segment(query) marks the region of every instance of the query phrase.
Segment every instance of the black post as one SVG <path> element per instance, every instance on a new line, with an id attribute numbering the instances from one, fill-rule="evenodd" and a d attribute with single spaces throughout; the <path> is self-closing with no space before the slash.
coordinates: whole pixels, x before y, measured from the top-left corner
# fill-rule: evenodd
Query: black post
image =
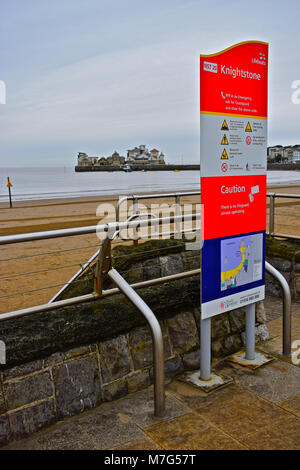
<path id="1" fill-rule="evenodd" d="M 9 196 L 10 208 L 12 208 L 12 204 L 11 191 L 12 183 L 10 181 L 9 177 L 7 177 L 8 182 L 7 185 L 9 193 Z"/>

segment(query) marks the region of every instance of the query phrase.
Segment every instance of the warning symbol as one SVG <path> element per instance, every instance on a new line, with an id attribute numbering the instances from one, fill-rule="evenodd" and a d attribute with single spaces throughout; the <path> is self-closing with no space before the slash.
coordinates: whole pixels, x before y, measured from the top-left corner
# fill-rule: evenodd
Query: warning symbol
<path id="1" fill-rule="evenodd" d="M 225 133 L 222 139 L 221 144 L 222 145 L 229 145 L 229 143 L 226 135 Z"/>
<path id="2" fill-rule="evenodd" d="M 222 125 L 221 130 L 224 130 L 229 131 L 229 128 L 227 123 L 226 120 L 224 120 Z"/>
<path id="3" fill-rule="evenodd" d="M 226 162 L 223 162 L 221 166 L 221 170 L 224 172 L 227 172 L 228 168 L 228 166 Z"/>
<path id="4" fill-rule="evenodd" d="M 224 148 L 223 152 L 221 156 L 222 161 L 223 160 L 228 159 L 228 155 L 225 148 Z"/>
<path id="5" fill-rule="evenodd" d="M 245 127 L 245 132 L 252 132 L 252 128 L 251 127 L 250 122 L 248 122 L 246 128 Z"/>

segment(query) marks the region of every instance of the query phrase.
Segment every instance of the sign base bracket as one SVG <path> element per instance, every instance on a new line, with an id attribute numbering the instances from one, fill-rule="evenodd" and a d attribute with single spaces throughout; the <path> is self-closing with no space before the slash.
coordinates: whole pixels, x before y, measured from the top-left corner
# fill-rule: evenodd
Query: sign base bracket
<path id="1" fill-rule="evenodd" d="M 212 372 L 209 380 L 202 380 L 200 377 L 200 370 L 195 370 L 197 371 L 186 373 L 178 379 L 186 383 L 190 384 L 197 388 L 206 393 L 210 393 L 211 392 L 229 385 L 234 382 L 232 378 L 227 376 L 219 375 Z"/>
<path id="2" fill-rule="evenodd" d="M 254 370 L 274 360 L 274 357 L 271 356 L 263 353 L 259 351 L 255 351 L 255 355 L 254 359 L 248 360 L 250 359 L 246 359 L 246 351 L 242 350 L 226 358 L 226 361 L 234 363 L 252 370 Z"/>

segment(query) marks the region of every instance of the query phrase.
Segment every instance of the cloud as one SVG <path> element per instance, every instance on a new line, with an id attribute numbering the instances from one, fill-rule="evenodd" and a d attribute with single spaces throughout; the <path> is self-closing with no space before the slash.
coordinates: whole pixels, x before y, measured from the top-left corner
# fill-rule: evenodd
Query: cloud
<path id="1" fill-rule="evenodd" d="M 142 143 L 156 146 L 163 145 L 162 149 L 170 159 L 178 155 L 189 155 L 189 159 L 198 160 L 199 149 L 199 54 L 213 52 L 236 42 L 253 38 L 271 40 L 269 112 L 269 143 L 297 143 L 300 106 L 293 105 L 290 98 L 292 81 L 300 78 L 297 74 L 297 62 L 294 58 L 298 46 L 290 41 L 295 19 L 291 18 L 287 29 L 280 27 L 286 20 L 288 14 L 272 2 L 273 21 L 266 24 L 264 15 L 266 6 L 254 0 L 255 11 L 250 12 L 247 4 L 232 0 L 225 6 L 220 0 L 213 0 L 203 8 L 203 2 L 176 2 L 176 9 L 170 1 L 164 10 L 148 5 L 146 17 L 142 17 L 143 7 L 134 16 L 134 8 L 124 7 L 125 17 L 115 15 L 113 10 L 101 17 L 101 25 L 107 23 L 100 32 L 94 29 L 98 25 L 91 12 L 84 10 L 85 21 L 81 30 L 80 17 L 81 6 L 73 14 L 65 35 L 63 27 L 68 17 L 67 1 L 64 7 L 65 18 L 55 12 L 59 27 L 55 21 L 47 22 L 41 41 L 37 46 L 39 53 L 32 60 L 32 74 L 27 73 L 31 66 L 30 56 L 21 61 L 20 68 L 26 66 L 26 73 L 18 69 L 18 60 L 12 63 L 10 77 L 15 66 L 16 78 L 7 84 L 7 105 L 0 107 L 0 124 L 1 132 L 0 155 L 5 162 L 11 156 L 21 160 L 20 151 L 39 163 L 49 164 L 49 158 L 61 161 L 63 155 L 79 150 L 106 154 L 116 149 L 123 152 L 130 146 Z M 27 39 L 34 51 L 38 35 Z M 69 65 L 55 66 L 55 50 L 59 58 L 58 62 Z M 101 53 L 89 57 L 97 48 Z M 49 67 L 44 66 L 49 55 Z M 13 51 L 5 52 L 13 58 Z M 45 56 L 41 57 L 45 46 Z"/>
<path id="2" fill-rule="evenodd" d="M 1 124 L 3 131 L 3 142 L 8 142 L 15 137 L 29 142 L 35 139 L 36 143 L 48 142 L 53 135 L 58 140 L 77 138 L 87 139 L 96 137 L 100 140 L 132 136 L 133 139 L 142 131 L 147 134 L 181 133 L 190 132 L 191 127 L 195 127 L 198 105 L 197 97 L 198 93 L 195 72 L 198 60 L 183 42 L 140 47 L 124 51 L 96 56 L 55 70 L 35 79 L 23 87 L 11 108 L 7 105 L 7 112 L 1 116 Z"/>

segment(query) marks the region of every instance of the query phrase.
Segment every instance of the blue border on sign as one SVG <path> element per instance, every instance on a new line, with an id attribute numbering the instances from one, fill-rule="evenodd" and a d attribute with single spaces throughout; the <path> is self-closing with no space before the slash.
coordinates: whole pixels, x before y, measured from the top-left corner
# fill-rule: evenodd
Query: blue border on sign
<path id="1" fill-rule="evenodd" d="M 266 235 L 265 231 L 257 231 L 255 232 L 244 233 L 236 235 L 220 238 L 205 240 L 201 252 L 201 290 L 202 296 L 201 303 L 203 303 L 222 298 L 257 287 L 265 285 L 265 271 L 264 267 L 265 263 L 265 241 Z M 223 291 L 221 289 L 221 281 L 220 277 L 221 271 L 221 241 L 224 240 L 262 233 L 263 235 L 263 255 L 262 259 L 263 263 L 263 271 L 262 280 L 256 281 Z"/>

